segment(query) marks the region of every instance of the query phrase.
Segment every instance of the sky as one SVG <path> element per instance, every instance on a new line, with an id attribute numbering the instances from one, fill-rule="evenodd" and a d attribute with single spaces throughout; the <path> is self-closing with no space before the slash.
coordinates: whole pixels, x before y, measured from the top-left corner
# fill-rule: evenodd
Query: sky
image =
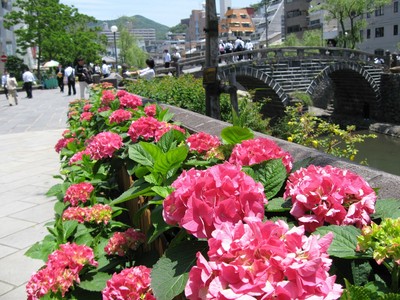
<path id="1" fill-rule="evenodd" d="M 195 9 L 201 9 L 203 1 L 201 0 L 60 0 L 61 3 L 77 8 L 79 12 L 94 17 L 99 20 L 113 20 L 123 16 L 129 16 L 140 15 L 164 25 L 171 27 L 179 24 L 181 19 L 189 18 L 192 10 Z M 234 8 L 239 8 L 248 6 L 259 2 L 259 0 L 231 0 L 232 6 Z M 216 0 L 217 13 L 219 11 L 219 0 Z"/>

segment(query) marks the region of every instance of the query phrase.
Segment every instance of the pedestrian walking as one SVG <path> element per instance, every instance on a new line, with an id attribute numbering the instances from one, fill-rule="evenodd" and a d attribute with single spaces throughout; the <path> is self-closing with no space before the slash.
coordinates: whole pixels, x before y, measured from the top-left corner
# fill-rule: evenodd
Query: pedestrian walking
<path id="1" fill-rule="evenodd" d="M 171 56 L 168 51 L 169 50 L 165 49 L 163 54 L 164 66 L 165 68 L 169 68 L 170 66 L 171 60 Z"/>
<path id="2" fill-rule="evenodd" d="M 76 96 L 75 79 L 75 72 L 74 67 L 73 69 L 70 63 L 67 68 L 65 70 L 65 77 L 67 78 L 68 92 L 68 96 L 72 95 L 71 94 L 72 91 L 74 96 L 75 94 Z"/>
<path id="3" fill-rule="evenodd" d="M 64 91 L 64 77 L 65 73 L 64 69 L 60 63 L 56 69 L 56 73 L 58 84 L 59 89 L 60 87 L 60 92 L 63 93 Z"/>
<path id="4" fill-rule="evenodd" d="M 78 58 L 78 63 L 75 68 L 75 75 L 78 76 L 78 79 L 80 91 L 80 97 L 81 99 L 85 99 L 85 91 L 89 89 L 89 84 L 93 83 L 91 75 L 91 73 L 85 64 L 84 59 L 82 58 Z"/>
<path id="5" fill-rule="evenodd" d="M 1 79 L 2 87 L 3 87 L 6 98 L 8 101 L 8 93 L 7 84 L 7 80 L 9 77 L 8 71 L 6 70 L 5 69 Z"/>
<path id="6" fill-rule="evenodd" d="M 107 64 L 105 60 L 104 61 L 103 59 L 102 64 L 103 62 L 102 69 L 103 78 L 105 78 L 109 77 L 110 73 L 110 68 Z"/>
<path id="7" fill-rule="evenodd" d="M 32 89 L 33 83 L 35 80 L 35 78 L 33 74 L 29 69 L 30 68 L 26 68 L 24 73 L 23 73 L 22 77 L 24 84 L 24 86 L 23 87 L 26 92 L 26 98 L 31 99 L 33 98 L 32 93 Z"/>
<path id="8" fill-rule="evenodd" d="M 18 85 L 17 81 L 15 77 L 14 73 L 10 73 L 10 74 L 7 79 L 7 86 L 9 95 L 8 97 L 9 105 L 11 106 L 15 105 L 18 105 L 17 89 Z"/>

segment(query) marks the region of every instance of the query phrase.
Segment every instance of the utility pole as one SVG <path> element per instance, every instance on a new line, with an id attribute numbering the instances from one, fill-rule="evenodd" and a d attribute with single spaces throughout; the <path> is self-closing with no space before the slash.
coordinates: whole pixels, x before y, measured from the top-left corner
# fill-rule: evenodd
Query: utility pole
<path id="1" fill-rule="evenodd" d="M 265 0 L 264 4 L 265 6 L 264 5 L 265 14 L 265 18 L 266 26 L 265 24 L 266 36 L 266 47 L 267 49 L 269 45 L 268 40 L 268 13 L 267 9 L 269 7 L 269 1 L 267 0 Z M 268 7 L 267 6 L 267 1 L 268 3 Z"/>
<path id="2" fill-rule="evenodd" d="M 218 67 L 218 20 L 216 10 L 216 4 L 215 0 L 206 0 L 206 28 L 204 29 L 206 36 L 205 67 L 203 71 L 203 84 L 206 94 L 206 115 L 216 119 L 220 119 L 220 101 L 219 97 L 220 93 L 219 86 L 220 83 L 217 77 Z"/>

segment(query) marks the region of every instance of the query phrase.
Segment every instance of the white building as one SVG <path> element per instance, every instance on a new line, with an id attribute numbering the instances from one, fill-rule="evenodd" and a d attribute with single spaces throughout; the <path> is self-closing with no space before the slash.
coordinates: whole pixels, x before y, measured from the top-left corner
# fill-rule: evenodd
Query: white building
<path id="1" fill-rule="evenodd" d="M 231 0 L 220 0 L 220 19 L 226 18 L 225 17 L 225 13 L 226 13 L 228 9 L 232 7 Z"/>

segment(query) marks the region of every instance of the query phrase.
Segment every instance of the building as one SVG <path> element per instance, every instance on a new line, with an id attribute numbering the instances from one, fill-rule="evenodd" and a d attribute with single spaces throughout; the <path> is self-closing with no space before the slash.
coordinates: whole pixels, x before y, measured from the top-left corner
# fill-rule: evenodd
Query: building
<path id="1" fill-rule="evenodd" d="M 298 38 L 301 38 L 304 31 L 308 29 L 309 25 L 309 15 L 308 11 L 310 7 L 310 0 L 285 0 L 284 7 L 284 12 L 282 20 L 282 35 L 285 37 L 293 32 Z"/>
<path id="2" fill-rule="evenodd" d="M 255 31 L 255 27 L 251 16 L 254 14 L 254 10 L 250 8 L 233 9 L 231 8 L 227 10 L 224 18 L 220 19 L 219 28 L 219 34 L 221 39 L 225 41 L 228 40 L 233 40 L 239 36 L 246 39 L 251 39 L 251 37 Z"/>
<path id="3" fill-rule="evenodd" d="M 325 46 L 329 45 L 330 46 L 336 46 L 336 39 L 339 33 L 338 30 L 338 24 L 336 19 L 334 19 L 327 21 L 327 16 L 328 14 L 326 10 L 317 9 L 321 2 L 322 1 L 314 0 L 310 4 L 310 9 L 317 8 L 309 12 L 309 30 L 319 29 L 322 33 L 321 40 L 321 45 Z"/>
<path id="4" fill-rule="evenodd" d="M 220 19 L 221 19 L 225 18 L 225 14 L 229 8 L 230 9 L 232 7 L 231 2 L 231 0 L 220 0 Z"/>
<path id="5" fill-rule="evenodd" d="M 205 39 L 205 33 L 203 29 L 206 27 L 205 24 L 205 10 L 203 6 L 203 9 L 199 10 L 192 10 L 192 12 L 189 21 L 189 25 L 187 29 L 186 36 L 186 41 L 190 42 L 194 42 L 199 41 Z"/>
<path id="6" fill-rule="evenodd" d="M 400 24 L 399 0 L 392 0 L 390 4 L 383 6 L 377 8 L 374 12 L 365 14 L 363 16 L 367 22 L 367 27 L 359 32 L 363 41 L 357 45 L 357 48 L 363 51 L 377 54 L 375 55 L 383 56 L 386 51 L 399 53 L 400 51 L 398 44 L 400 40 L 399 28 Z"/>

